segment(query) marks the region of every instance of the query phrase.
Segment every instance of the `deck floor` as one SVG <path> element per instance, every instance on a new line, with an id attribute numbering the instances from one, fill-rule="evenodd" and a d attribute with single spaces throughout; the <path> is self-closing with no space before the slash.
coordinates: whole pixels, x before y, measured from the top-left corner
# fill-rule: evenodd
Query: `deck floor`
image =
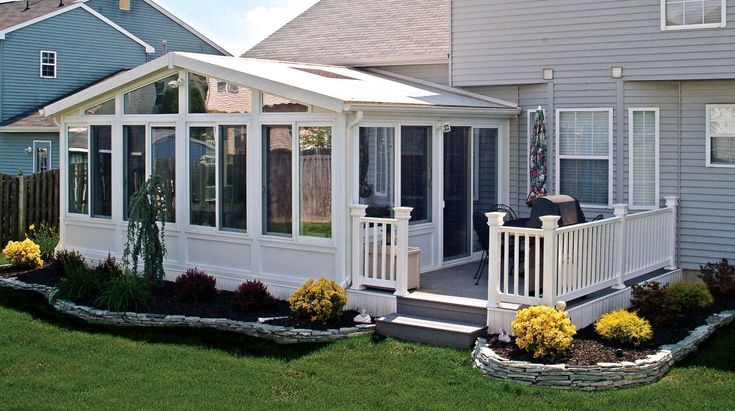
<path id="1" fill-rule="evenodd" d="M 470 263 L 441 269 L 421 274 L 419 291 L 423 292 L 443 295 L 487 300 L 488 285 L 486 268 L 478 285 L 475 285 L 474 275 L 480 263 L 480 261 Z"/>

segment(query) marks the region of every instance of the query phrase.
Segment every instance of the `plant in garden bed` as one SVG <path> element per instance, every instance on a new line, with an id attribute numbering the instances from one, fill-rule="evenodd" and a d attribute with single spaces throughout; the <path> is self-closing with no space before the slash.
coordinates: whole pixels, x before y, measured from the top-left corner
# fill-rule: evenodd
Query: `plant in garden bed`
<path id="1" fill-rule="evenodd" d="M 64 265 L 64 274 L 61 282 L 59 285 L 59 293 L 60 297 L 77 302 L 98 297 L 104 286 L 104 282 L 98 271 L 89 268 L 83 261 L 69 260 Z"/>
<path id="2" fill-rule="evenodd" d="M 232 300 L 233 307 L 238 310 L 246 313 L 269 308 L 275 305 L 277 300 L 269 293 L 265 284 L 258 280 L 251 280 L 243 283 L 238 287 Z"/>
<path id="3" fill-rule="evenodd" d="M 57 226 L 52 225 L 45 223 L 43 223 L 38 226 L 33 225 L 29 226 L 30 239 L 40 247 L 41 257 L 44 261 L 51 261 L 54 256 L 56 248 L 59 242 L 59 231 Z"/>
<path id="4" fill-rule="evenodd" d="M 211 300 L 217 295 L 216 280 L 214 277 L 208 275 L 204 272 L 195 268 L 188 270 L 177 278 L 174 283 L 174 295 L 178 300 L 192 302 L 199 302 Z"/>
<path id="5" fill-rule="evenodd" d="M 735 265 L 730 264 L 727 259 L 723 259 L 717 263 L 709 263 L 703 266 L 700 266 L 701 273 L 700 277 L 708 287 L 712 294 L 717 295 L 727 295 L 735 292 Z"/>
<path id="6" fill-rule="evenodd" d="M 4 249 L 3 252 L 5 259 L 11 264 L 16 267 L 21 268 L 31 269 L 43 266 L 44 263 L 41 257 L 41 251 L 39 246 L 30 239 L 26 238 L 25 240 L 20 242 L 10 241 Z"/>
<path id="7" fill-rule="evenodd" d="M 594 327 L 596 332 L 606 340 L 625 345 L 639 346 L 649 341 L 653 338 L 653 330 L 649 322 L 635 314 L 623 309 L 603 315 L 595 324 Z"/>
<path id="8" fill-rule="evenodd" d="M 576 333 L 576 328 L 572 323 L 567 313 L 545 306 L 535 306 L 519 310 L 512 324 L 512 330 L 516 338 L 515 342 L 518 347 L 533 354 L 533 358 L 548 358 L 553 359 L 563 357 L 568 351 L 573 341 L 573 337 Z"/>
<path id="9" fill-rule="evenodd" d="M 322 277 L 319 281 L 312 280 L 308 280 L 303 286 L 298 289 L 290 296 L 289 301 L 293 315 L 298 318 L 307 319 L 313 323 L 325 323 L 329 320 L 338 318 L 347 303 L 347 297 L 345 291 L 336 282 Z"/>
<path id="10" fill-rule="evenodd" d="M 152 296 L 149 282 L 145 279 L 133 273 L 128 269 L 121 275 L 111 279 L 98 299 L 97 303 L 112 311 L 136 311 L 142 308 L 147 308 L 151 306 L 152 302 Z"/>
<path id="11" fill-rule="evenodd" d="M 654 281 L 638 285 L 633 285 L 632 289 L 631 306 L 637 313 L 650 321 L 653 325 L 658 326 L 670 324 L 681 314 L 681 306 L 677 300 L 667 291 L 668 286 L 663 286 L 659 283 Z"/>
<path id="12" fill-rule="evenodd" d="M 679 282 L 666 287 L 665 291 L 673 301 L 683 309 L 704 309 L 713 305 L 715 300 L 706 285 L 687 282 Z"/>

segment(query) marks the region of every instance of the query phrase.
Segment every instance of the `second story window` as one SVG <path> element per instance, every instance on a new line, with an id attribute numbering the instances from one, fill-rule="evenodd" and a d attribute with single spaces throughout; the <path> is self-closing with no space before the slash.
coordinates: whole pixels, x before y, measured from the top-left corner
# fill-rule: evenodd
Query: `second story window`
<path id="1" fill-rule="evenodd" d="M 662 0 L 662 29 L 667 30 L 671 30 L 697 28 L 718 28 L 725 27 L 726 23 L 726 0 Z"/>
<path id="2" fill-rule="evenodd" d="M 57 60 L 56 52 L 52 51 L 41 51 L 40 56 L 40 78 L 56 78 L 56 74 Z"/>

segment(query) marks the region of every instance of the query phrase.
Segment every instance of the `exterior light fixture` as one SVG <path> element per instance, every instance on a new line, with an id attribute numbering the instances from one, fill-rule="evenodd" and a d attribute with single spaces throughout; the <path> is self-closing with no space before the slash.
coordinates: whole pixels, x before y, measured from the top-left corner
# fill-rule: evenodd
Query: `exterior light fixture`
<path id="1" fill-rule="evenodd" d="M 619 66 L 614 66 L 611 68 L 611 72 L 612 78 L 619 79 L 623 77 L 623 67 Z"/>
<path id="2" fill-rule="evenodd" d="M 28 154 L 32 154 L 33 150 L 33 148 L 29 146 L 30 147 L 27 147 L 24 151 Z"/>
<path id="3" fill-rule="evenodd" d="M 543 71 L 543 79 L 549 81 L 554 79 L 554 69 L 552 68 L 544 68 Z"/>

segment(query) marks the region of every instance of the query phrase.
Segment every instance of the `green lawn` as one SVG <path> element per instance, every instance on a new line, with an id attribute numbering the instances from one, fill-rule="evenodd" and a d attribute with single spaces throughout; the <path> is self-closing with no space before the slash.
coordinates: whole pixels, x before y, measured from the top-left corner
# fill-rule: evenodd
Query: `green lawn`
<path id="1" fill-rule="evenodd" d="M 486 380 L 470 366 L 469 352 L 367 337 L 308 347 L 279 346 L 247 338 L 216 333 L 173 330 L 115 329 L 91 326 L 62 318 L 48 309 L 40 298 L 30 302 L 19 302 L 18 294 L 0 290 L 0 403 L 4 409 L 92 408 L 99 409 L 218 409 L 222 408 L 321 409 L 515 409 L 732 409 L 735 393 L 735 326 L 720 332 L 702 351 L 674 369 L 663 381 L 646 387 L 615 392 L 587 393 L 542 389 Z"/>
<path id="2" fill-rule="evenodd" d="M 7 261 L 2 253 L 0 251 L 0 266 L 7 264 Z"/>

